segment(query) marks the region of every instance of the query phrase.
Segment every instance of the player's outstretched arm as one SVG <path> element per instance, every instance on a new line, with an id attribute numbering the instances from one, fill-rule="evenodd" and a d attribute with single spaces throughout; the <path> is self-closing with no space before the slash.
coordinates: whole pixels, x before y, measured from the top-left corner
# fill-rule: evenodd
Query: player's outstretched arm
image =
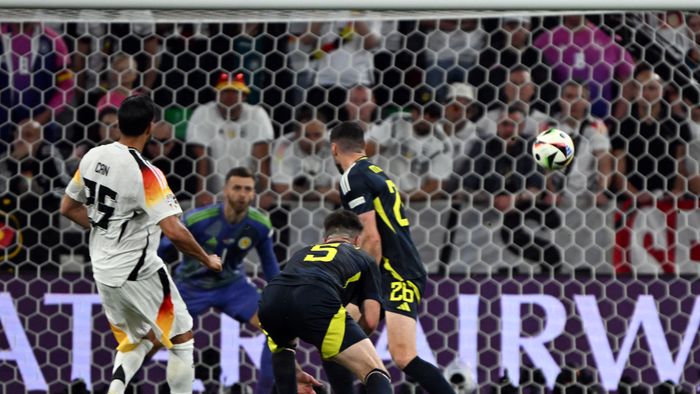
<path id="1" fill-rule="evenodd" d="M 72 221 L 78 224 L 87 229 L 91 228 L 90 227 L 90 221 L 87 212 L 87 208 L 81 203 L 66 195 L 64 195 L 61 202 L 60 207 L 60 213 Z"/>
<path id="2" fill-rule="evenodd" d="M 381 264 L 382 251 L 381 238 L 377 228 L 375 210 L 370 211 L 359 214 L 359 218 L 363 226 L 363 230 L 360 237 L 359 244 L 360 248 L 370 255 L 374 259 L 377 264 Z"/>
<path id="3" fill-rule="evenodd" d="M 158 223 L 165 235 L 173 244 L 181 252 L 198 260 L 205 266 L 213 271 L 220 272 L 222 269 L 221 259 L 216 255 L 207 255 L 203 248 L 199 245 L 186 227 L 178 220 L 177 216 L 173 215 L 167 217 Z"/>

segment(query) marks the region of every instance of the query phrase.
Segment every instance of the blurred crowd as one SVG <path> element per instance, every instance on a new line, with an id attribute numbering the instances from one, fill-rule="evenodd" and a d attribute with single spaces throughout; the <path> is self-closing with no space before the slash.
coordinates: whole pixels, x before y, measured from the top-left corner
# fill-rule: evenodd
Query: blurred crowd
<path id="1" fill-rule="evenodd" d="M 3 227 L 9 227 L 9 215 L 20 223 L 22 249 L 10 254 L 9 232 L 0 241 L 5 250 L 4 260 L 19 264 L 28 260 L 48 267 L 84 246 L 84 234 L 65 232 L 57 214 L 58 202 L 80 159 L 91 147 L 119 139 L 116 110 L 125 97 L 135 94 L 150 94 L 161 110 L 144 154 L 166 174 L 169 184 L 185 208 L 214 202 L 224 174 L 235 165 L 249 166 L 258 176 L 258 206 L 269 212 L 282 246 L 288 243 L 289 207 L 311 201 L 338 206 L 338 173 L 330 155 L 327 133 L 338 121 L 355 120 L 367 131 L 367 155 L 394 178 L 410 209 L 444 201 L 455 210 L 468 205 L 498 212 L 502 219 L 500 237 L 508 249 L 547 272 L 559 272 L 564 264 L 562 253 L 549 239 L 527 229 L 525 221 L 534 221 L 549 229 L 558 229 L 569 209 L 627 210 L 663 199 L 697 195 L 700 185 L 700 96 L 696 81 L 700 74 L 700 13 L 650 13 L 570 15 L 548 17 L 510 16 L 484 19 L 211 24 L 0 23 L 0 30 L 0 194 Z M 528 152 L 536 134 L 553 126 L 573 136 L 577 157 L 564 172 L 543 173 Z M 286 250 L 280 246 L 277 256 L 284 261 Z"/>

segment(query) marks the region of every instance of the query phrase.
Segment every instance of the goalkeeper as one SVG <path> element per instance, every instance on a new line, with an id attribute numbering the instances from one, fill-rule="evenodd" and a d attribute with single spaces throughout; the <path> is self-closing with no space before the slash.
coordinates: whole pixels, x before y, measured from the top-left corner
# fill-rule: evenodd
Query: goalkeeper
<path id="1" fill-rule="evenodd" d="M 248 322 L 257 328 L 259 324 L 257 312 L 258 301 L 260 297 L 257 289 L 247 278 L 241 264 L 250 250 L 255 248 L 261 261 L 265 279 L 269 281 L 279 273 L 279 265 L 273 251 L 272 230 L 269 219 L 262 213 L 249 205 L 255 197 L 255 183 L 253 175 L 247 168 L 237 167 L 230 170 L 226 177 L 224 189 L 224 202 L 207 206 L 190 211 L 183 218 L 184 223 L 207 253 L 216 253 L 222 257 L 223 271 L 218 273 L 210 273 L 205 269 L 200 269 L 198 262 L 185 255 L 175 271 L 174 279 L 191 315 L 195 317 L 213 307 L 242 323 Z M 261 358 L 261 372 L 255 390 L 255 394 L 270 394 L 274 382 L 271 364 L 271 353 L 265 345 Z M 159 248 L 159 255 L 163 256 L 174 246 L 167 238 L 163 238 Z"/>

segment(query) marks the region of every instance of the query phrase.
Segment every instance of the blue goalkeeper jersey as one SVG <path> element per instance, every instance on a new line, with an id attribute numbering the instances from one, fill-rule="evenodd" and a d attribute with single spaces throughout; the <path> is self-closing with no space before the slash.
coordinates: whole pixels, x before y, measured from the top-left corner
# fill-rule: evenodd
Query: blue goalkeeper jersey
<path id="1" fill-rule="evenodd" d="M 207 289 L 211 289 L 221 287 L 243 278 L 245 274 L 241 265 L 245 257 L 252 248 L 256 249 L 260 259 L 265 277 L 269 281 L 279 273 L 279 265 L 273 250 L 272 236 L 273 232 L 269 218 L 263 213 L 252 207 L 248 208 L 248 214 L 241 222 L 233 224 L 227 221 L 224 214 L 223 202 L 189 211 L 183 216 L 183 222 L 197 241 L 208 254 L 217 254 L 222 258 L 223 270 L 219 274 L 207 269 L 197 260 L 186 255 L 176 269 L 174 277 L 177 281 Z M 159 248 L 159 254 L 163 255 L 167 249 L 174 246 L 166 236 L 162 238 Z"/>

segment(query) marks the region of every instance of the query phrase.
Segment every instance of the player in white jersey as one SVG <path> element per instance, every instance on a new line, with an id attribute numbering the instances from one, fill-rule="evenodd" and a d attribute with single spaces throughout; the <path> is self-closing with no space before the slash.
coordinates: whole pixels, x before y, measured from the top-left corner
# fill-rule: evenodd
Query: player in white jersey
<path id="1" fill-rule="evenodd" d="M 182 211 L 162 172 L 142 157 L 141 152 L 149 140 L 155 111 L 152 101 L 144 96 L 131 96 L 123 102 L 117 114 L 122 136 L 118 142 L 93 148 L 82 159 L 61 203 L 61 214 L 86 228 L 91 228 L 89 244 L 94 276 L 104 309 L 118 344 L 109 393 L 123 393 L 126 385 L 138 370 L 146 355 L 157 341 L 169 349 L 167 380 L 172 393 L 191 393 L 194 378 L 192 320 L 163 262 L 156 253 L 162 231 L 180 251 L 195 258 L 208 268 L 218 272 L 222 269 L 220 257 L 205 252 L 178 218 Z"/>

